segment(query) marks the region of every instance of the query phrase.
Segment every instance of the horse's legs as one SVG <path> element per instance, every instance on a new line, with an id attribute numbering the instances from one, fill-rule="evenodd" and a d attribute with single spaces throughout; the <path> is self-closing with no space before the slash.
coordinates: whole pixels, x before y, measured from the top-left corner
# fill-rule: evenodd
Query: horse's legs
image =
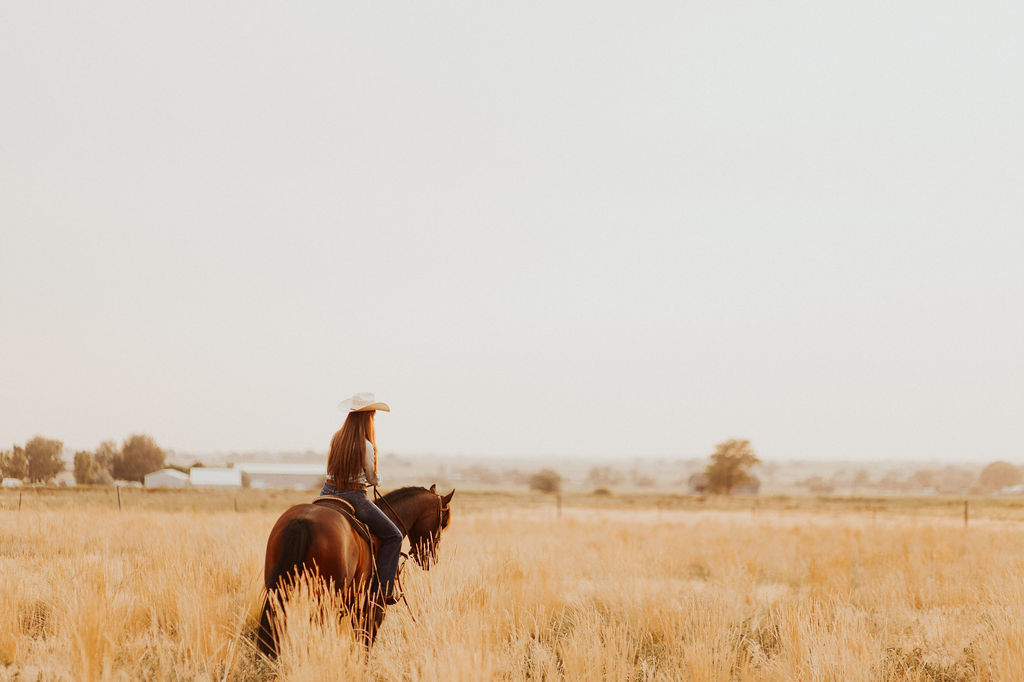
<path id="1" fill-rule="evenodd" d="M 368 653 L 374 642 L 384 616 L 384 606 L 379 597 L 366 593 L 357 598 L 349 612 L 354 633 L 362 642 Z"/>
<path id="2" fill-rule="evenodd" d="M 369 613 L 367 614 L 365 632 L 366 632 L 365 643 L 368 651 L 373 646 L 376 636 L 385 614 L 385 609 L 383 603 L 377 597 L 370 599 L 369 609 Z"/>
<path id="3" fill-rule="evenodd" d="M 257 647 L 260 653 L 269 658 L 275 658 L 277 654 L 278 640 L 278 629 L 276 621 L 277 617 L 274 601 L 276 590 L 268 591 L 264 598 L 256 638 Z"/>

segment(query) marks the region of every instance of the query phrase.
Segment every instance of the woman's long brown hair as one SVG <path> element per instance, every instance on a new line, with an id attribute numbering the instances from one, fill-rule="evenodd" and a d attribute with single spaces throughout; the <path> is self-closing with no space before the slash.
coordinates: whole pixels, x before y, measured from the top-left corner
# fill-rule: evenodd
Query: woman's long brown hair
<path id="1" fill-rule="evenodd" d="M 377 449 L 375 439 L 374 421 L 375 411 L 366 411 L 362 412 L 350 412 L 343 425 L 334 435 L 331 442 L 326 471 L 332 476 L 334 483 L 344 483 L 357 478 L 362 471 L 365 455 L 365 441 L 370 441 L 374 447 L 374 473 L 377 469 Z"/>

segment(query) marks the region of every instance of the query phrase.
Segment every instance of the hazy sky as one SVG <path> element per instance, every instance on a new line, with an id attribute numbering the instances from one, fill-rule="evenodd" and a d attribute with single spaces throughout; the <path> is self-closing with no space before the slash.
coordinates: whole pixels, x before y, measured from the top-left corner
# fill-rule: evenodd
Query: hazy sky
<path id="1" fill-rule="evenodd" d="M 265 3 L 2 2 L 0 26 L 0 448 L 42 433 L 78 449 L 143 431 L 175 451 L 325 449 L 342 418 L 335 404 L 355 391 L 374 391 L 394 408 L 377 419 L 381 450 L 412 454 L 694 457 L 728 437 L 747 437 L 765 458 L 864 458 L 1024 459 L 1024 40 L 1024 6 L 1019 2 L 552 2 Z"/>

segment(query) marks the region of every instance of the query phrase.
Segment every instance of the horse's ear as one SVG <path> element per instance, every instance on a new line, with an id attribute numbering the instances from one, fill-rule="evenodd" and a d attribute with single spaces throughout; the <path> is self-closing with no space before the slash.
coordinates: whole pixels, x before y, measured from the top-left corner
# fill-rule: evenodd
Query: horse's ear
<path id="1" fill-rule="evenodd" d="M 432 484 L 429 490 L 433 493 L 436 493 L 436 484 Z"/>
<path id="2" fill-rule="evenodd" d="M 445 505 L 449 504 L 454 494 L 455 490 L 456 489 L 452 489 L 452 491 L 446 495 L 442 497 L 442 501 L 443 501 Z"/>

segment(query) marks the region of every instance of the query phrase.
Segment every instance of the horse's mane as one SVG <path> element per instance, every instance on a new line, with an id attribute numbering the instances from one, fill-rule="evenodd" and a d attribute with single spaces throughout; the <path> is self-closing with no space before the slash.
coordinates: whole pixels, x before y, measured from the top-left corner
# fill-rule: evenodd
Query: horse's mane
<path id="1" fill-rule="evenodd" d="M 425 488 L 417 486 L 406 486 L 408 487 L 399 488 L 389 492 L 382 497 L 386 498 L 389 502 L 400 502 L 407 498 L 420 493 L 429 493 L 430 491 Z"/>

